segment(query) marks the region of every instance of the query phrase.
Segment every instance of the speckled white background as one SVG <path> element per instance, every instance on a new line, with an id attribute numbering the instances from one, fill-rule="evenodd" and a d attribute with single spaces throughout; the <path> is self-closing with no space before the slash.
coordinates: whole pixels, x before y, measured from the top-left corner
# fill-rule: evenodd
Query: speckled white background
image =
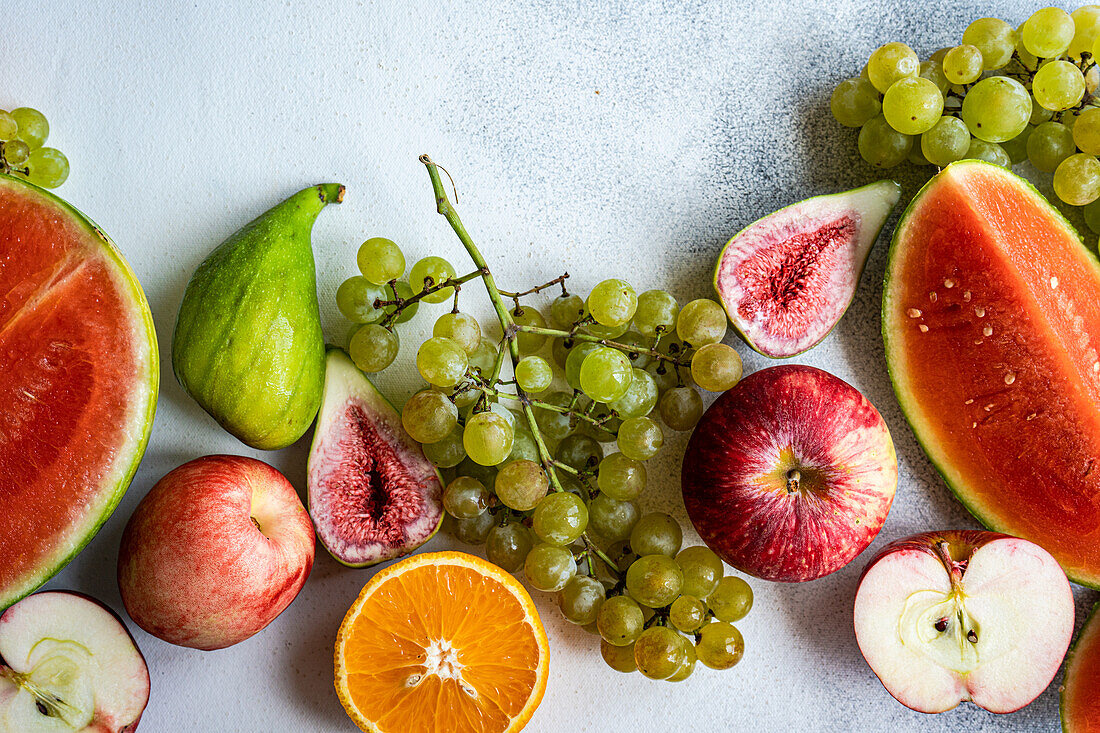
<path id="1" fill-rule="evenodd" d="M 665 287 L 684 300 L 709 294 L 709 271 L 724 240 L 750 220 L 797 199 L 862 184 L 876 177 L 854 154 L 855 135 L 832 122 L 826 103 L 833 83 L 860 70 L 866 55 L 881 42 L 904 39 L 924 54 L 955 42 L 970 19 L 995 13 L 1017 24 L 1038 6 L 1021 2 L 809 0 L 770 2 L 504 0 L 491 3 L 148 2 L 5 0 L 0 48 L 0 107 L 35 105 L 53 122 L 52 143 L 68 153 L 74 172 L 60 192 L 110 232 L 137 272 L 152 305 L 166 365 L 177 305 L 190 272 L 215 244 L 254 215 L 305 185 L 331 179 L 348 184 L 347 202 L 322 213 L 314 235 L 326 333 L 338 340 L 347 332 L 332 299 L 337 282 L 354 272 L 354 248 L 368 235 L 386 235 L 401 243 L 410 259 L 436 252 L 463 262 L 462 250 L 434 208 L 418 153 L 427 152 L 450 169 L 459 187 L 458 209 L 504 283 L 525 286 L 569 270 L 582 289 L 607 276 L 627 276 L 638 288 Z M 536 597 L 552 641 L 551 680 L 531 731 L 1050 731 L 1058 729 L 1057 682 L 1033 704 L 1015 715 L 995 716 L 969 705 L 936 717 L 911 712 L 889 697 L 860 658 L 851 628 L 851 602 L 864 557 L 833 576 L 797 587 L 754 582 L 756 609 L 742 624 L 748 652 L 735 671 L 700 670 L 678 687 L 606 670 L 592 637 L 562 621 L 548 597 Z M 331 647 L 340 618 L 371 572 L 344 569 L 319 550 L 314 571 L 299 599 L 267 631 L 233 648 L 211 654 L 177 648 L 135 631 L 151 669 L 154 691 L 141 728 L 154 733 L 200 731 L 354 731 L 332 689 Z M 825 343 L 797 360 L 826 368 L 857 386 L 879 407 L 892 430 L 902 468 L 896 503 L 876 545 L 918 530 L 975 525 L 931 469 L 900 414 L 886 376 L 877 318 L 886 245 L 879 242 L 851 310 Z M 85 552 L 49 585 L 86 591 L 121 609 L 114 573 L 120 533 L 134 506 L 159 477 L 184 460 L 215 451 L 256 455 L 275 464 L 302 488 L 307 442 L 272 455 L 249 451 L 222 431 L 183 394 L 165 365 L 159 408 L 147 456 L 119 509 Z M 652 470 L 645 505 L 670 511 L 686 522 L 676 478 L 684 436 L 678 436 Z M 435 316 L 421 315 L 401 332 L 407 346 L 419 338 Z M 898 173 L 909 199 L 924 176 L 908 167 Z M 413 386 L 390 374 L 382 385 L 399 401 Z M 1078 589 L 1079 623 L 1095 595 Z M 735 343 L 753 370 L 767 361 Z M 447 548 L 454 541 L 439 536 L 428 547 Z"/>

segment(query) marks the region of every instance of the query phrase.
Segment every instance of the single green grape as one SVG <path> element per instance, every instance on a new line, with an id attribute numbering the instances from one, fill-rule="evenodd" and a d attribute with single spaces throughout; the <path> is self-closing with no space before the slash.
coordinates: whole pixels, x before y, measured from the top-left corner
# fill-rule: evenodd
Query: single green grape
<path id="1" fill-rule="evenodd" d="M 540 453 L 533 434 L 527 426 L 525 417 L 513 425 L 513 447 L 507 460 L 528 460 L 536 462 L 540 462 Z"/>
<path id="2" fill-rule="evenodd" d="M 620 541 L 629 537 L 639 518 L 639 511 L 637 505 L 630 501 L 622 501 L 614 499 L 604 493 L 600 493 L 590 501 L 588 506 L 589 516 L 589 528 L 604 538 L 610 541 Z"/>
<path id="3" fill-rule="evenodd" d="M 687 658 L 683 637 L 672 629 L 662 626 L 654 626 L 643 631 L 634 645 L 635 660 L 639 671 L 649 679 L 666 680 L 681 669 Z"/>
<path id="4" fill-rule="evenodd" d="M 917 76 L 919 72 L 919 59 L 916 53 L 906 44 L 894 42 L 881 46 L 872 53 L 868 61 L 866 68 L 869 80 L 879 93 L 885 93 L 890 86 L 900 79 Z"/>
<path id="5" fill-rule="evenodd" d="M 407 302 L 414 294 L 410 285 L 403 281 L 398 281 L 393 288 L 388 284 L 384 286 L 385 299 L 391 301 L 399 299 Z M 398 316 L 393 321 L 399 324 L 408 322 L 415 316 L 419 308 L 419 302 L 414 302 L 405 305 Z M 398 305 L 388 305 L 383 307 L 383 312 L 386 317 L 397 311 Z"/>
<path id="6" fill-rule="evenodd" d="M 1069 56 L 1079 58 L 1086 52 L 1091 53 L 1095 44 L 1100 38 L 1100 5 L 1087 5 L 1074 10 L 1070 15 L 1074 22 L 1075 32 L 1067 51 Z"/>
<path id="7" fill-rule="evenodd" d="M 478 516 L 487 511 L 491 497 L 483 484 L 475 478 L 461 476 L 456 478 L 448 484 L 443 493 L 443 507 L 449 514 L 459 519 L 471 519 Z"/>
<path id="8" fill-rule="evenodd" d="M 753 604 L 753 593 L 750 586 L 741 577 L 731 576 L 725 576 L 719 580 L 717 586 L 707 599 L 707 604 L 718 620 L 732 623 L 738 621 L 748 614 Z"/>
<path id="9" fill-rule="evenodd" d="M 625 420 L 619 428 L 617 442 L 620 452 L 632 459 L 642 461 L 652 458 L 660 449 L 663 445 L 664 437 L 660 427 L 651 419 L 647 417 L 638 417 Z"/>
<path id="10" fill-rule="evenodd" d="M 507 522 L 503 524 L 495 524 L 488 534 L 486 540 L 486 558 L 508 572 L 515 572 L 522 567 L 527 556 L 534 544 L 533 536 L 530 530 L 519 522 Z"/>
<path id="11" fill-rule="evenodd" d="M 978 138 L 972 138 L 970 147 L 968 149 L 966 158 L 970 159 L 981 160 L 1008 168 L 1011 166 L 1011 159 L 1007 152 L 999 144 L 987 142 Z"/>
<path id="12" fill-rule="evenodd" d="M 3 143 L 2 151 L 4 160 L 11 166 L 16 167 L 21 167 L 25 165 L 31 153 L 31 149 L 26 143 L 21 140 L 11 140 Z"/>
<path id="13" fill-rule="evenodd" d="M 905 161 L 913 144 L 913 137 L 899 132 L 891 127 L 884 116 L 879 115 L 868 122 L 861 128 L 857 140 L 858 150 L 863 160 L 875 167 L 884 169 L 894 167 Z"/>
<path id="14" fill-rule="evenodd" d="M 506 459 L 511 452 L 514 435 L 512 426 L 503 416 L 490 411 L 473 414 L 466 423 L 463 438 L 463 443 L 469 458 L 476 463 L 485 466 L 496 466 Z"/>
<path id="15" fill-rule="evenodd" d="M 524 562 L 524 572 L 530 584 L 538 590 L 545 592 L 557 592 L 563 589 L 570 579 L 575 576 L 577 568 L 575 559 L 570 551 L 563 547 L 543 543 L 535 545 L 528 553 Z"/>
<path id="16" fill-rule="evenodd" d="M 704 345 L 693 355 L 691 363 L 691 373 L 694 380 L 701 388 L 714 392 L 723 392 L 733 387 L 740 381 L 743 371 L 743 365 L 740 356 L 733 348 L 721 343 Z"/>
<path id="17" fill-rule="evenodd" d="M 390 299 L 384 287 L 372 283 L 360 275 L 356 275 L 342 282 L 336 291 L 336 301 L 338 308 L 347 319 L 355 323 L 374 323 L 382 319 L 384 315 L 383 309 L 375 306 L 375 302 Z"/>
<path id="18" fill-rule="evenodd" d="M 983 61 L 983 69 L 988 71 L 1002 68 L 1008 64 L 1011 59 L 1018 40 L 1015 30 L 1010 24 L 1000 19 L 987 17 L 975 20 L 965 30 L 962 37 L 963 44 L 972 45 L 980 50 Z"/>
<path id="19" fill-rule="evenodd" d="M 1011 140 L 1001 143 L 1001 147 L 1008 156 L 1012 165 L 1016 165 L 1027 160 L 1027 142 L 1033 129 L 1029 126 L 1019 135 Z"/>
<path id="20" fill-rule="evenodd" d="M 707 607 L 700 599 L 688 594 L 683 594 L 672 603 L 669 612 L 669 621 L 680 631 L 686 633 L 692 633 L 699 629 L 705 623 L 707 612 Z"/>
<path id="21" fill-rule="evenodd" d="M 1082 111 L 1075 123 L 1071 133 L 1075 144 L 1082 152 L 1094 155 L 1100 154 L 1100 108 L 1092 107 Z"/>
<path id="22" fill-rule="evenodd" d="M 725 335 L 727 327 L 727 319 L 726 314 L 722 306 L 710 299 L 699 299 L 689 302 L 680 312 L 677 319 L 676 329 L 679 339 L 697 348 L 713 343 L 720 342 Z"/>
<path id="23" fill-rule="evenodd" d="M 584 502 L 580 497 L 568 492 L 553 492 L 544 497 L 535 508 L 532 519 L 532 530 L 545 543 L 562 546 L 571 544 L 580 538 L 587 527 L 589 519 L 588 510 Z"/>
<path id="24" fill-rule="evenodd" d="M 672 558 L 679 552 L 682 542 L 682 531 L 677 521 L 668 514 L 660 512 L 652 512 L 641 517 L 632 530 L 630 536 L 631 549 L 639 555 L 664 555 Z"/>
<path id="25" fill-rule="evenodd" d="M 468 356 L 476 352 L 480 344 L 482 336 L 480 325 L 474 317 L 464 313 L 451 312 L 444 314 L 438 318 L 433 327 L 433 336 L 447 338 L 455 342 L 465 351 Z"/>
<path id="26" fill-rule="evenodd" d="M 580 390 L 580 373 L 584 362 L 588 355 L 601 347 L 597 344 L 589 342 L 581 342 L 576 344 L 569 352 L 564 368 L 566 381 L 571 388 L 575 390 Z"/>
<path id="27" fill-rule="evenodd" d="M 991 76 L 978 81 L 965 95 L 962 106 L 962 118 L 974 136 L 987 142 L 1000 143 L 1016 137 L 1026 128 L 1031 115 L 1031 97 L 1025 87 L 1014 79 L 1003 76 Z"/>
<path id="28" fill-rule="evenodd" d="M 946 95 L 951 87 L 951 82 L 947 78 L 943 71 L 942 64 L 940 61 L 930 60 L 921 63 L 919 76 L 934 83 L 942 95 Z M 876 115 L 872 115 L 868 120 L 878 115 L 876 111 Z"/>
<path id="29" fill-rule="evenodd" d="M 668 427 L 679 432 L 689 431 L 697 424 L 703 413 L 704 407 L 700 394 L 692 387 L 674 387 L 663 394 L 660 399 L 658 407 L 661 418 Z"/>
<path id="30" fill-rule="evenodd" d="M 574 575 L 559 593 L 558 604 L 564 617 L 571 623 L 582 626 L 595 622 L 601 607 L 605 601 L 606 593 L 603 585 L 596 579 L 586 575 Z"/>
<path id="31" fill-rule="evenodd" d="M 404 405 L 401 416 L 404 428 L 413 439 L 423 444 L 430 444 L 444 439 L 457 426 L 458 414 L 457 406 L 445 395 L 430 388 L 414 394 Z"/>
<path id="32" fill-rule="evenodd" d="M 659 398 L 659 389 L 655 380 L 646 370 L 635 367 L 633 371 L 633 377 L 629 387 L 624 395 L 618 399 L 607 404 L 622 418 L 626 419 L 647 415 L 653 410 Z"/>
<path id="33" fill-rule="evenodd" d="M 677 671 L 666 680 L 669 682 L 679 682 L 688 678 L 692 673 L 696 665 L 697 657 L 693 644 L 687 639 L 681 636 L 681 645 L 685 652 L 685 659 Z"/>
<path id="34" fill-rule="evenodd" d="M 634 317 L 638 304 L 638 297 L 631 284 L 619 279 L 609 279 L 601 282 L 594 287 L 587 298 L 586 304 L 590 313 L 597 323 L 605 326 L 616 327 L 627 323 Z"/>
<path id="35" fill-rule="evenodd" d="M 530 306 L 515 307 L 510 311 L 512 319 L 516 325 L 521 327 L 526 326 L 540 328 L 546 328 L 547 324 L 545 319 L 540 311 Z M 521 353 L 528 354 L 539 351 L 545 343 L 547 336 L 520 331 L 517 336 L 517 342 Z"/>
<path id="36" fill-rule="evenodd" d="M 1035 100 L 1043 107 L 1052 111 L 1061 111 L 1076 106 L 1085 95 L 1085 79 L 1080 69 L 1074 64 L 1067 61 L 1053 61 L 1040 67 L 1032 80 L 1032 92 Z"/>
<path id="37" fill-rule="evenodd" d="M 458 466 L 467 456 L 462 442 L 463 426 L 456 424 L 449 434 L 439 441 L 423 445 L 424 456 L 438 468 L 452 468 Z"/>
<path id="38" fill-rule="evenodd" d="M 1054 172 L 1064 160 L 1076 152 L 1076 144 L 1071 130 L 1059 122 L 1048 121 L 1036 126 L 1029 137 L 1027 143 L 1027 149 L 1028 159 L 1036 169 L 1046 172 Z"/>
<path id="39" fill-rule="evenodd" d="M 374 237 L 366 240 L 360 247 L 357 253 L 357 263 L 361 272 L 366 279 L 373 283 L 381 285 L 393 280 L 399 279 L 405 272 L 406 262 L 401 249 L 390 239 L 379 237 Z"/>
<path id="40" fill-rule="evenodd" d="M 696 644 L 696 651 L 698 660 L 708 667 L 718 670 L 723 670 L 731 668 L 741 660 L 744 652 L 744 641 L 740 632 L 730 623 L 718 621 L 704 625 L 699 633 L 699 639 Z"/>
<path id="41" fill-rule="evenodd" d="M 448 338 L 435 336 L 421 344 L 416 357 L 416 366 L 421 376 L 430 384 L 442 387 L 454 386 L 464 377 L 468 368 L 468 355 L 460 344 Z"/>
<path id="42" fill-rule="evenodd" d="M 636 328 L 643 336 L 654 337 L 660 334 L 670 333 L 675 327 L 679 306 L 675 298 L 668 292 L 661 290 L 648 290 L 638 296 L 638 302 L 633 321 Z"/>
<path id="43" fill-rule="evenodd" d="M 1085 205 L 1082 209 L 1083 216 L 1086 224 L 1091 231 L 1096 234 L 1100 234 L 1100 199 L 1092 203 Z"/>
<path id="44" fill-rule="evenodd" d="M 550 387 L 553 379 L 553 369 L 546 360 L 538 356 L 526 356 L 515 366 L 515 376 L 518 386 L 528 393 L 541 393 Z"/>
<path id="45" fill-rule="evenodd" d="M 970 146 L 971 135 L 965 123 L 953 116 L 944 116 L 929 130 L 921 136 L 921 149 L 926 159 L 935 165 L 943 167 L 964 157 Z"/>
<path id="46" fill-rule="evenodd" d="M 590 436 L 578 433 L 566 436 L 560 442 L 557 448 L 555 456 L 557 460 L 579 471 L 591 471 L 598 466 L 603 457 L 603 449 L 599 442 Z"/>
<path id="47" fill-rule="evenodd" d="M 624 354 L 617 349 L 601 346 L 587 354 L 578 373 L 578 381 L 583 392 L 593 401 L 606 403 L 615 401 L 623 397 L 628 390 L 633 378 L 633 368 Z"/>
<path id="48" fill-rule="evenodd" d="M 585 308 L 584 300 L 575 294 L 564 294 L 551 301 L 550 308 L 550 322 L 556 329 L 568 331 L 583 316 Z"/>
<path id="49" fill-rule="evenodd" d="M 942 116 L 944 104 L 944 97 L 934 82 L 920 77 L 909 77 L 896 82 L 886 91 L 882 103 L 882 112 L 890 126 L 901 133 L 909 135 L 919 135 L 931 128 Z"/>
<path id="50" fill-rule="evenodd" d="M 616 646 L 601 638 L 600 649 L 602 658 L 609 667 L 616 671 L 624 673 L 631 673 L 638 670 L 634 655 L 634 646 L 631 644 L 624 646 Z"/>
<path id="51" fill-rule="evenodd" d="M 641 608 L 635 600 L 627 596 L 620 595 L 607 598 L 598 611 L 596 620 L 597 628 L 603 640 L 612 646 L 624 647 L 632 645 L 642 632 L 645 619 Z"/>
<path id="52" fill-rule="evenodd" d="M 1095 156 L 1084 153 L 1077 153 L 1063 160 L 1054 172 L 1053 187 L 1056 194 L 1062 201 L 1074 206 L 1084 206 L 1100 198 L 1100 163 Z"/>
<path id="53" fill-rule="evenodd" d="M 574 429 L 569 415 L 567 414 L 535 405 L 535 414 L 536 422 L 544 435 L 553 441 L 560 441 L 572 433 Z M 543 396 L 540 401 L 547 404 L 562 408 L 568 408 L 573 400 L 573 394 L 557 391 L 552 391 Z"/>
<path id="54" fill-rule="evenodd" d="M 678 368 L 672 364 L 664 360 L 656 360 L 650 364 L 645 368 L 646 372 L 652 377 L 657 386 L 659 394 L 661 394 L 681 383 L 681 379 L 677 373 Z"/>
<path id="55" fill-rule="evenodd" d="M 495 523 L 492 513 L 486 512 L 476 517 L 468 519 L 454 519 L 453 534 L 463 542 L 474 545 L 480 545 L 485 543 L 488 535 Z"/>
<path id="56" fill-rule="evenodd" d="M 494 485 L 494 490 L 501 503 L 514 510 L 524 512 L 534 509 L 547 494 L 548 486 L 548 478 L 540 465 L 532 460 L 520 459 L 507 463 L 498 470 Z"/>
<path id="57" fill-rule="evenodd" d="M 621 453 L 612 453 L 604 458 L 599 464 L 597 479 L 597 485 L 601 492 L 611 498 L 621 501 L 630 501 L 636 498 L 645 487 L 647 482 L 647 473 L 643 463 L 632 459 Z"/>
<path id="58" fill-rule="evenodd" d="M 396 333 L 377 324 L 366 324 L 359 328 L 352 337 L 349 343 L 349 355 L 360 370 L 367 373 L 375 373 L 383 370 L 392 364 L 399 352 L 399 340 Z"/>
<path id="59" fill-rule="evenodd" d="M 698 545 L 685 548 L 676 555 L 677 564 L 681 567 L 684 577 L 682 592 L 700 599 L 707 599 L 717 587 L 724 574 L 724 568 L 721 560 L 714 552 L 704 545 Z"/>
<path id="60" fill-rule="evenodd" d="M 4 110 L 0 110 L 0 141 L 9 141 L 15 138 L 18 128 L 18 124 L 13 116 L 8 112 Z"/>
<path id="61" fill-rule="evenodd" d="M 680 595 L 683 581 L 682 571 L 672 558 L 662 554 L 642 554 L 628 569 L 626 575 L 626 588 L 631 597 L 644 607 L 661 608 L 670 604 Z"/>
<path id="62" fill-rule="evenodd" d="M 479 371 L 485 378 L 490 376 L 497 357 L 499 352 L 498 348 L 487 339 L 482 339 L 478 347 L 473 353 L 468 356 L 468 362 L 470 367 Z"/>
<path id="63" fill-rule="evenodd" d="M 419 293 L 430 287 L 436 286 L 456 276 L 455 268 L 445 259 L 435 256 L 428 256 L 416 262 L 409 271 L 409 283 L 415 293 Z M 424 302 L 435 304 L 442 303 L 452 298 L 455 290 L 451 287 L 447 287 L 422 297 Z"/>
<path id="64" fill-rule="evenodd" d="M 858 77 L 843 80 L 834 88 L 830 100 L 830 109 L 835 119 L 841 124 L 847 127 L 860 127 L 881 112 L 881 105 L 878 92 L 870 82 Z"/>
<path id="65" fill-rule="evenodd" d="M 1039 59 L 1056 58 L 1067 50 L 1074 37 L 1075 25 L 1073 18 L 1061 8 L 1047 7 L 1036 11 L 1021 26 L 1020 37 L 1025 49 Z"/>
<path id="66" fill-rule="evenodd" d="M 33 150 L 41 147 L 49 136 L 49 125 L 45 116 L 38 110 L 26 107 L 21 107 L 12 110 L 10 114 L 17 126 L 16 137 L 24 142 Z"/>

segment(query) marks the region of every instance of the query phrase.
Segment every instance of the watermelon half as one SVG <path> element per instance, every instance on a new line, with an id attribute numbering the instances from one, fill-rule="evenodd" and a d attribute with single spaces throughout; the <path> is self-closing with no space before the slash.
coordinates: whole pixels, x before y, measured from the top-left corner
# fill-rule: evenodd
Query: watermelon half
<path id="1" fill-rule="evenodd" d="M 0 609 L 6 608 L 48 580 L 82 549 L 113 511 L 133 477 L 146 445 L 154 416 L 159 380 L 158 354 L 152 318 L 142 289 L 123 257 L 100 229 L 63 200 L 26 182 L 0 174 L 0 507 Z"/>
<path id="2" fill-rule="evenodd" d="M 1067 733 L 1100 733 L 1100 615 L 1097 604 L 1092 611 L 1067 657 L 1064 683 L 1061 689 L 1060 711 L 1063 730 Z"/>
<path id="3" fill-rule="evenodd" d="M 1004 168 L 974 160 L 950 164 L 918 193 L 896 227 L 887 269 L 882 318 L 887 361 L 897 397 L 919 441 L 950 487 L 973 514 L 989 528 L 1030 540 L 1053 554 L 1073 581 L 1100 588 L 1100 265 L 1069 224 L 1031 185 Z"/>

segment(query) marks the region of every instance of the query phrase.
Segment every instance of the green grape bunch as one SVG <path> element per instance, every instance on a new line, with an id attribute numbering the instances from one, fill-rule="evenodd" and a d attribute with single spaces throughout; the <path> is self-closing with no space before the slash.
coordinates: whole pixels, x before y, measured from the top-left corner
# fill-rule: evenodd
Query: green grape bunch
<path id="1" fill-rule="evenodd" d="M 937 50 L 922 62 L 913 48 L 899 42 L 886 43 L 871 54 L 860 76 L 840 81 L 829 100 L 832 113 L 841 125 L 859 129 L 857 145 L 860 156 L 873 167 L 890 168 L 906 162 L 941 167 L 967 157 L 1009 167 L 1029 161 L 1037 170 L 1053 174 L 1053 188 L 1060 201 L 1073 206 L 1097 207 L 1100 200 L 1100 101 L 1097 91 L 1100 80 L 1100 5 L 1086 5 L 1070 13 L 1055 7 L 1040 8 L 1017 27 L 999 18 L 979 18 L 966 27 L 957 46 Z M 1086 211 L 1086 220 L 1094 232 L 1100 233 L 1100 210 Z"/>
<path id="2" fill-rule="evenodd" d="M 7 111 L 0 110 L 0 172 L 17 176 L 43 188 L 56 188 L 66 181 L 69 174 L 69 164 L 65 155 L 55 148 L 44 146 L 50 130 L 47 118 L 38 110 L 26 106 Z"/>
<path id="3" fill-rule="evenodd" d="M 688 677 L 697 661 L 716 669 L 730 668 L 740 659 L 745 643 L 733 625 L 752 605 L 752 590 L 740 578 L 724 577 L 722 561 L 705 546 L 682 548 L 683 531 L 668 514 L 642 512 L 638 500 L 648 482 L 645 462 L 660 453 L 667 430 L 690 431 L 704 412 L 700 389 L 721 393 L 740 381 L 743 363 L 736 350 L 722 342 L 728 331 L 725 311 L 712 299 L 693 300 L 681 308 L 674 295 L 662 290 L 638 291 L 624 279 L 603 279 L 585 297 L 568 291 L 568 274 L 521 292 L 501 291 L 447 198 L 434 163 L 424 157 L 439 206 L 470 255 L 476 269 L 460 277 L 451 262 L 433 255 L 419 260 L 407 272 L 405 255 L 394 241 L 379 237 L 365 240 L 357 255 L 358 272 L 336 288 L 336 306 L 352 324 L 348 353 L 362 370 L 375 373 L 393 365 L 401 344 L 397 329 L 423 303 L 452 305 L 434 321 L 432 335 L 417 347 L 414 364 L 425 385 L 402 406 L 402 424 L 446 478 L 443 499 L 448 531 L 464 543 L 484 545 L 487 558 L 510 572 L 523 572 L 530 587 L 555 595 L 564 618 L 600 636 L 603 659 L 614 669 L 675 681 Z M 481 278 L 498 319 L 491 329 L 458 308 L 463 284 Z"/>

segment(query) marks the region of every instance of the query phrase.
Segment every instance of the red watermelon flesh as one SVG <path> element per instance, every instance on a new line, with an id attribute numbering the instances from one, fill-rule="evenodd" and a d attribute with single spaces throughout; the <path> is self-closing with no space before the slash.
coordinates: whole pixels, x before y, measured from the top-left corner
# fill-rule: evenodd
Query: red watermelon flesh
<path id="1" fill-rule="evenodd" d="M 145 448 L 155 409 L 159 373 L 155 332 L 143 292 L 122 256 L 99 229 L 60 199 L 26 183 L 0 175 L 0 506 L 0 609 L 5 608 L 46 581 L 87 543 L 114 509 L 133 476 Z"/>
<path id="2" fill-rule="evenodd" d="M 891 250 L 883 308 L 883 329 L 887 358 L 898 399 L 922 445 L 952 489 L 975 516 L 990 528 L 1028 539 L 1051 553 L 1075 582 L 1100 586 L 1100 266 L 1065 220 L 1025 181 L 998 166 L 970 161 L 950 165 L 919 193 L 898 225 Z"/>

